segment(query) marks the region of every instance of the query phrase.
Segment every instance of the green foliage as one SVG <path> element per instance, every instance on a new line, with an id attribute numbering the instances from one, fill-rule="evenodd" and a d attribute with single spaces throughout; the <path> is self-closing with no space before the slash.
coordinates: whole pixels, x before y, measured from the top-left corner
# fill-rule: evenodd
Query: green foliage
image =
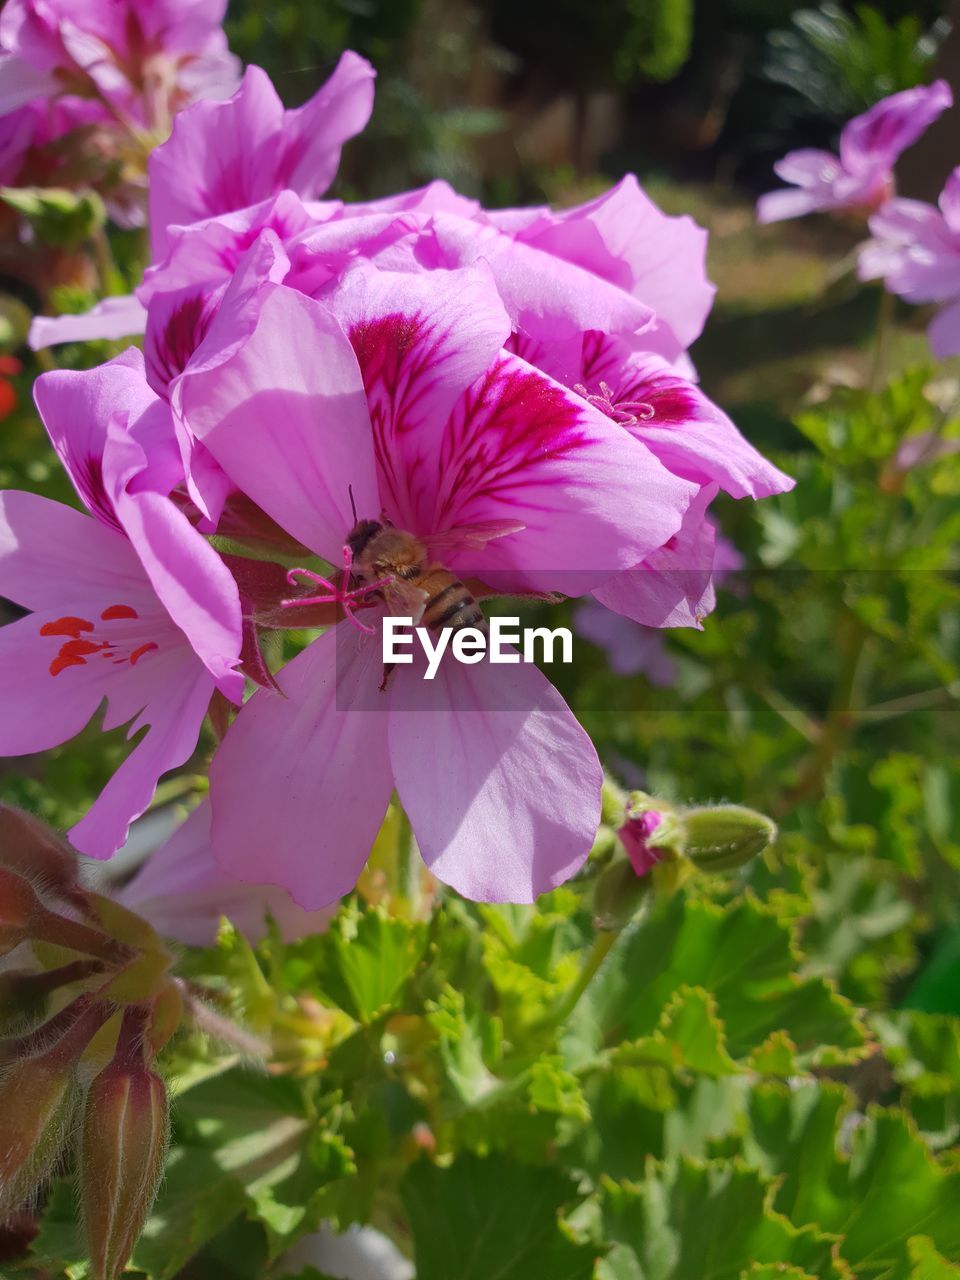
<path id="1" fill-rule="evenodd" d="M 591 1280 L 596 1253 L 588 1243 L 575 1243 L 558 1218 L 562 1209 L 576 1198 L 576 1183 L 557 1170 L 522 1165 L 500 1157 L 479 1158 L 465 1154 L 445 1170 L 423 1161 L 414 1165 L 406 1175 L 401 1189 L 412 1232 L 418 1280 L 446 1280 L 452 1274 L 464 1280 L 487 1280 L 492 1274 L 505 1280 L 523 1280 L 532 1275 L 550 1276 L 552 1280 Z"/>
<path id="2" fill-rule="evenodd" d="M 769 80 L 787 86 L 802 97 L 817 111 L 841 121 L 859 113 L 890 93 L 912 87 L 925 79 L 938 47 L 949 28 L 941 19 L 928 28 L 915 12 L 888 20 L 878 8 L 865 4 L 857 5 L 852 16 L 837 4 L 824 2 L 816 9 L 801 9 L 794 13 L 790 28 L 770 33 L 764 73 Z"/>
<path id="3" fill-rule="evenodd" d="M 693 0 L 614 0 L 599 7 L 584 0 L 532 0 L 520 6 L 499 0 L 493 6 L 493 37 L 533 65 L 543 65 L 563 83 L 582 89 L 608 83 L 611 72 L 624 85 L 643 79 L 658 81 L 671 79 L 682 68 L 689 55 L 693 31 Z"/>
<path id="4" fill-rule="evenodd" d="M 0 199 L 23 217 L 44 243 L 66 248 L 75 248 L 102 230 L 106 221 L 106 209 L 100 196 L 94 191 L 76 192 L 66 189 L 44 187 L 4 188 L 0 189 Z"/>

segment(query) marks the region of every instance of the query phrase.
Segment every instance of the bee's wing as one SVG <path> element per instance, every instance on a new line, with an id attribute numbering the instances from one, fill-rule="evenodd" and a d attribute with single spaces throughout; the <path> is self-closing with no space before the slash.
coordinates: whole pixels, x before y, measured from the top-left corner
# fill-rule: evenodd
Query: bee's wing
<path id="1" fill-rule="evenodd" d="M 490 520 L 461 525 L 432 534 L 422 539 L 423 543 L 432 554 L 449 554 L 465 550 L 479 549 L 491 541 L 524 530 L 527 525 L 517 521 L 496 521 Z"/>
<path id="2" fill-rule="evenodd" d="M 411 617 L 414 627 L 419 623 L 429 597 L 427 592 L 407 580 L 392 578 L 384 584 L 382 589 L 385 602 L 390 613 L 402 617 Z"/>

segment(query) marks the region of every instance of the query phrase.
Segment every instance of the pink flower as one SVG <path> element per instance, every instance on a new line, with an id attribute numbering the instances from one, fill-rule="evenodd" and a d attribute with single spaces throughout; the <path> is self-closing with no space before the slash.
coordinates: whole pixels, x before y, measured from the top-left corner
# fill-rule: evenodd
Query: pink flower
<path id="1" fill-rule="evenodd" d="M 668 687 L 674 684 L 677 674 L 676 665 L 667 651 L 661 630 L 645 627 L 603 606 L 595 599 L 588 599 L 581 604 L 574 615 L 574 623 L 578 634 L 605 651 L 610 670 L 618 675 L 627 676 L 643 674 L 654 687 Z"/>
<path id="2" fill-rule="evenodd" d="M 228 281 L 251 243 L 269 227 L 283 240 L 284 255 L 273 258 L 274 278 L 313 296 L 323 295 L 353 261 L 365 259 L 392 270 L 442 275 L 452 269 L 483 265 L 491 274 L 511 322 L 510 349 L 576 393 L 646 445 L 677 476 L 702 488 L 677 536 L 652 559 L 605 589 L 604 602 L 636 621 L 653 626 L 697 626 L 712 606 L 713 534 L 705 514 L 719 487 L 737 498 L 766 496 L 792 487 L 792 481 L 761 457 L 690 379 L 692 367 L 683 350 L 700 330 L 714 292 L 703 271 L 704 233 L 688 219 L 664 218 L 629 178 L 602 199 L 558 215 L 543 210 L 488 214 L 440 184 L 363 206 L 304 205 L 291 191 L 247 209 L 172 230 L 166 258 L 149 271 L 139 294 L 150 312 L 145 341 L 150 383 L 173 405 L 191 497 L 213 529 L 231 485 L 192 434 L 180 411 L 181 384 L 204 359 L 201 345 Z M 630 238 L 638 225 L 648 233 L 645 239 Z M 97 317 L 103 331 L 114 317 Z"/>
<path id="3" fill-rule="evenodd" d="M 180 391 L 182 417 L 232 482 L 292 535 L 327 562 L 338 563 L 357 515 L 376 521 L 382 515 L 429 546 L 431 557 L 456 576 L 511 592 L 580 591 L 648 555 L 676 532 L 695 486 L 671 476 L 643 446 L 576 394 L 503 349 L 512 327 L 487 267 L 414 274 L 359 267 L 332 283 L 321 304 L 268 277 L 269 234 L 253 249 L 230 287 Z M 599 818 L 601 771 L 593 746 L 552 686 L 533 666 L 444 663 L 431 683 L 412 667 L 398 667 L 383 693 L 380 642 L 341 624 L 308 647 L 276 678 L 284 696 L 261 690 L 246 705 L 220 746 L 211 770 L 214 854 L 224 869 L 244 880 L 263 879 L 263 849 L 271 849 L 270 875 L 308 909 L 335 900 L 354 885 L 396 787 L 426 862 L 438 877 L 472 899 L 527 901 L 570 876 L 587 856 Z"/>
<path id="4" fill-rule="evenodd" d="M 97 101 L 104 121 L 119 120 L 125 125 L 165 130 L 174 112 L 200 96 L 221 96 L 232 91 L 237 79 L 239 62 L 229 54 L 221 26 L 227 0 L 7 0 L 0 20 L 0 113 L 6 114 L 36 99 L 80 98 Z"/>
<path id="5" fill-rule="evenodd" d="M 649 838 L 660 825 L 663 819 L 663 814 L 642 806 L 636 809 L 628 808 L 625 824 L 619 829 L 618 834 L 623 843 L 629 859 L 637 876 L 641 877 L 647 874 L 662 858 L 661 852 L 649 844 Z"/>
<path id="6" fill-rule="evenodd" d="M 705 272 L 706 232 L 687 216 L 674 217 L 663 214 L 640 187 L 635 175 L 629 174 L 605 194 L 585 204 L 558 213 L 546 207 L 488 212 L 488 220 L 511 237 L 516 243 L 544 256 L 575 264 L 591 275 L 631 294 L 656 314 L 653 326 L 645 336 L 644 349 L 659 354 L 672 361 L 681 356 L 700 334 L 716 293 Z"/>
<path id="7" fill-rule="evenodd" d="M 365 128 L 372 109 L 374 71 L 366 60 L 347 50 L 330 78 L 306 104 L 294 110 L 285 110 L 266 73 L 254 65 L 247 68 L 241 86 L 227 103 L 199 102 L 176 120 L 171 138 L 152 155 L 150 163 L 150 219 L 154 253 L 158 258 L 168 246 L 168 227 L 190 223 L 248 208 L 289 189 L 308 199 L 324 193 L 336 175 L 342 144 Z"/>
<path id="8" fill-rule="evenodd" d="M 284 939 L 290 941 L 325 930 L 332 911 L 305 912 L 297 906 L 284 890 L 269 884 L 244 884 L 226 874 L 212 857 L 210 838 L 211 809 L 208 801 L 202 802 L 168 840 L 151 855 L 130 882 L 116 895 L 121 902 L 146 918 L 163 935 L 190 945 L 210 945 L 215 941 L 220 920 L 225 917 L 253 942 L 265 934 L 267 915 L 273 919 Z"/>
<path id="9" fill-rule="evenodd" d="M 242 696 L 242 677 L 235 669 L 240 653 L 240 611 L 236 585 L 218 556 L 166 496 L 179 470 L 167 411 L 145 385 L 140 354 L 133 351 L 89 373 L 58 372 L 40 377 L 35 389 L 38 406 L 56 448 L 91 516 L 29 493 L 0 493 L 0 593 L 32 612 L 0 630 L 0 698 L 6 711 L 0 729 L 0 752 L 11 756 L 46 750 L 79 733 L 106 699 L 105 731 L 133 720 L 129 736 L 149 728 L 70 836 L 77 848 L 94 857 L 109 857 L 125 839 L 129 823 L 148 806 L 160 774 L 185 762 L 193 751 L 210 698 L 217 687 L 235 702 Z"/>
<path id="10" fill-rule="evenodd" d="M 913 144 L 953 101 L 949 85 L 942 79 L 929 86 L 921 86 L 893 94 L 846 124 L 841 132 L 839 156 L 824 150 L 807 149 L 790 152 L 773 166 L 777 175 L 797 189 L 772 191 L 757 202 L 757 218 L 763 224 L 821 211 L 850 211 L 865 216 L 882 207 L 894 194 L 893 166 L 903 151 Z"/>
<path id="11" fill-rule="evenodd" d="M 914 304 L 937 302 L 946 303 L 929 326 L 928 335 L 933 352 L 940 359 L 960 352 L 960 167 L 949 176 L 939 199 L 939 208 L 921 201 L 897 198 L 870 219 L 871 240 L 861 249 L 859 260 L 859 272 L 862 279 L 883 279 L 887 290 Z"/>

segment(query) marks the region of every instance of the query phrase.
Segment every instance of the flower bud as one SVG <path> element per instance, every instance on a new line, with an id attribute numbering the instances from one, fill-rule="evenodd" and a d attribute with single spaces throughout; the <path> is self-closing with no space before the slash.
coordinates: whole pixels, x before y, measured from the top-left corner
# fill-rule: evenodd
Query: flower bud
<path id="1" fill-rule="evenodd" d="M 3 1131 L 0 1143 L 0 1220 L 23 1203 L 49 1174 L 69 1134 L 77 1095 L 77 1064 L 88 1043 L 109 1013 L 109 1008 L 82 997 L 74 1004 L 80 1008 L 66 1032 L 42 1051 L 19 1058 L 0 1075 L 0 1113 L 3 1117 Z"/>
<path id="2" fill-rule="evenodd" d="M 0 866 L 0 955 L 8 953 L 28 937 L 31 925 L 36 915 L 39 904 L 32 886 L 21 876 Z"/>
<path id="3" fill-rule="evenodd" d="M 13 1025 L 28 1024 L 44 1012 L 48 995 L 55 990 L 103 972 L 103 967 L 99 962 L 80 960 L 53 969 L 43 970 L 10 970 L 0 973 L 0 1030 Z"/>
<path id="4" fill-rule="evenodd" d="M 771 819 L 751 809 L 737 805 L 691 808 L 672 816 L 667 830 L 663 833 L 680 852 L 692 860 L 702 871 L 721 872 L 737 868 L 762 852 L 777 838 L 777 826 Z M 662 833 L 657 832 L 658 843 Z"/>
<path id="5" fill-rule="evenodd" d="M 3 1116 L 3 1140 L 0 1146 L 0 1219 L 21 1205 L 48 1174 L 64 1143 L 70 1128 L 77 1092 L 75 1065 L 62 1059 L 28 1058 L 14 1064 L 0 1078 L 0 1112 Z"/>
<path id="6" fill-rule="evenodd" d="M 90 1084 L 84 1109 L 79 1168 L 80 1196 L 92 1274 L 95 1280 L 116 1280 L 126 1265 L 156 1194 L 164 1168 L 168 1127 L 168 1102 L 164 1082 L 144 1062 L 142 1045 L 136 1045 L 137 1033 L 131 1032 L 131 1024 L 125 1019 L 115 1058 Z"/>
<path id="7" fill-rule="evenodd" d="M 649 877 L 640 878 L 629 863 L 619 859 L 609 864 L 598 878 L 595 886 L 593 904 L 596 928 L 603 930 L 621 929 L 635 914 L 646 898 L 652 886 Z"/>
<path id="8" fill-rule="evenodd" d="M 651 799 L 643 793 L 635 792 L 629 798 L 624 822 L 618 832 L 636 876 L 644 877 L 654 865 L 662 859 L 662 851 L 651 842 L 652 834 L 662 825 L 664 814 L 659 810 L 654 808 Z"/>
<path id="9" fill-rule="evenodd" d="M 33 815 L 0 803 L 0 865 L 28 878 L 60 896 L 70 897 L 78 885 L 79 866 L 77 854 L 48 827 Z"/>

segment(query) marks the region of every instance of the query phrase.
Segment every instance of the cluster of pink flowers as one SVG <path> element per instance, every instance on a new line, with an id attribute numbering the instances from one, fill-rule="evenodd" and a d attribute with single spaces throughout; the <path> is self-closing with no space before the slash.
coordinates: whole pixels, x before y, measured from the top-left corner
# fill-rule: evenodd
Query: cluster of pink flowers
<path id="1" fill-rule="evenodd" d="M 308 911 L 335 901 L 355 884 L 395 790 L 427 864 L 439 879 L 472 899 L 525 902 L 569 877 L 584 863 L 599 825 L 602 773 L 594 746 L 552 685 L 535 666 L 445 663 L 429 683 L 416 665 L 395 670 L 385 688 L 378 630 L 391 596 L 336 575 L 357 520 L 386 521 L 414 537 L 476 596 L 579 596 L 645 627 L 697 626 L 712 606 L 718 535 L 707 511 L 718 492 L 750 499 L 785 491 L 793 482 L 759 454 L 697 386 L 687 350 L 705 323 L 714 292 L 704 273 L 705 234 L 689 219 L 664 216 L 629 176 L 604 196 L 573 209 L 485 210 L 440 182 L 367 205 L 318 200 L 334 176 L 342 143 L 363 127 L 371 109 L 373 72 L 361 58 L 346 53 L 333 77 L 304 108 L 285 112 L 263 71 L 250 67 L 233 99 L 188 107 L 150 162 L 153 263 L 135 297 L 35 329 L 36 343 L 144 331 L 143 345 L 90 372 L 45 374 L 37 381 L 37 406 L 89 515 L 23 493 L 0 495 L 0 591 L 31 612 L 0 632 L 0 751 L 38 752 L 74 735 L 105 700 L 105 725 L 147 730 L 71 838 L 84 853 L 109 858 L 150 800 L 158 777 L 190 758 L 211 699 L 241 706 L 245 675 L 262 686 L 240 708 L 212 758 L 209 802 L 168 856 L 182 870 L 203 845 L 217 870 L 199 878 L 212 894 L 230 882 L 275 882 Z M 258 642 L 264 629 L 335 622 L 275 675 L 266 669 Z M 212 534 L 259 548 L 257 559 L 217 552 Z"/>
<path id="2" fill-rule="evenodd" d="M 763 224 L 819 212 L 835 212 L 865 218 L 885 206 L 895 195 L 894 166 L 899 158 L 953 102 L 952 93 L 946 81 L 940 79 L 929 86 L 918 86 L 889 96 L 846 124 L 840 134 L 839 154 L 817 149 L 803 149 L 788 153 L 773 167 L 778 176 L 792 186 L 761 196 L 757 206 L 757 218 Z"/>
<path id="3" fill-rule="evenodd" d="M 222 25 L 227 0 L 5 0 L 0 19 L 0 184 L 10 186 L 72 180 L 110 169 L 115 213 L 123 205 L 129 221 L 137 218 L 136 194 L 124 187 L 136 185 L 138 167 L 130 153 L 141 152 L 167 135 L 175 113 L 199 98 L 226 98 L 237 88 L 240 62 L 229 53 Z"/>
<path id="4" fill-rule="evenodd" d="M 934 355 L 940 358 L 960 354 L 960 167 L 949 176 L 936 208 L 925 202 L 896 196 L 894 163 L 954 101 L 948 83 L 940 80 L 886 97 L 867 112 L 849 122 L 841 132 L 839 155 L 814 149 L 791 152 L 775 165 L 776 174 L 794 186 L 763 195 L 757 205 L 758 220 L 764 224 L 815 212 L 828 211 L 867 220 L 871 237 L 858 251 L 858 272 L 862 280 L 881 279 L 890 292 L 914 304 L 943 303 L 927 332 Z"/>

